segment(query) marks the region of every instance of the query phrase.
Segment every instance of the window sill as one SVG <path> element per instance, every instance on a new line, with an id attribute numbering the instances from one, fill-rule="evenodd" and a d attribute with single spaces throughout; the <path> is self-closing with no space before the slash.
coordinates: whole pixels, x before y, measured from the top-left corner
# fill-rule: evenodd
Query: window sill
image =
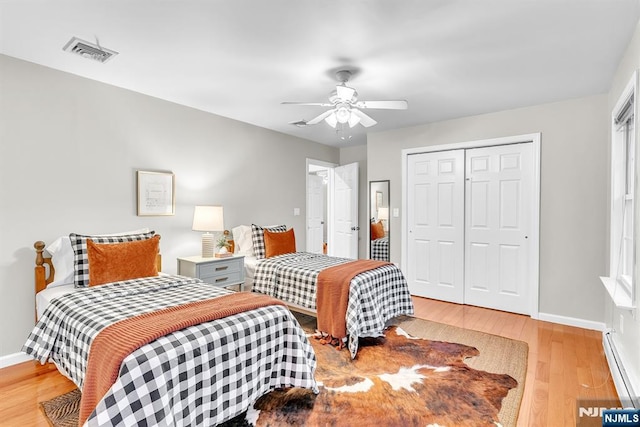
<path id="1" fill-rule="evenodd" d="M 636 308 L 632 301 L 631 297 L 627 292 L 615 279 L 608 277 L 600 277 L 603 284 L 617 308 L 627 309 L 632 310 Z"/>

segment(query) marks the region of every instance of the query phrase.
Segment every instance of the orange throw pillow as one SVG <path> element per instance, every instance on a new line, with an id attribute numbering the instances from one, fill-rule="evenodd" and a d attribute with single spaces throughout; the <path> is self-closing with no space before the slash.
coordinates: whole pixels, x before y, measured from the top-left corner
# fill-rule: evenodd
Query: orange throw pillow
<path id="1" fill-rule="evenodd" d="M 159 250 L 159 243 L 160 235 L 145 240 L 110 244 L 96 244 L 91 239 L 87 239 L 87 251 L 89 266 L 89 286 L 95 286 L 107 283 L 144 277 L 157 276 L 158 274 L 156 261 Z"/>
<path id="2" fill-rule="evenodd" d="M 279 255 L 296 252 L 296 247 L 294 230 L 293 229 L 283 232 L 272 232 L 264 228 L 265 257 L 267 258 Z"/>
<path id="3" fill-rule="evenodd" d="M 382 221 L 378 221 L 377 223 L 372 223 L 371 226 L 371 240 L 375 240 L 384 237 L 385 235 L 384 227 L 383 226 Z"/>

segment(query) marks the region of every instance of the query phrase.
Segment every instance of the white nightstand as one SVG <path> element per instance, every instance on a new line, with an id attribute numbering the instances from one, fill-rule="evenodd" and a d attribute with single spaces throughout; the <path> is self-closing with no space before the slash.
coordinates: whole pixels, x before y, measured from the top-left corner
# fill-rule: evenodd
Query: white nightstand
<path id="1" fill-rule="evenodd" d="M 177 258 L 177 274 L 197 278 L 216 286 L 225 287 L 236 285 L 240 285 L 240 291 L 244 291 L 244 256 L 235 256 L 223 258 L 204 258 L 199 256 Z"/>

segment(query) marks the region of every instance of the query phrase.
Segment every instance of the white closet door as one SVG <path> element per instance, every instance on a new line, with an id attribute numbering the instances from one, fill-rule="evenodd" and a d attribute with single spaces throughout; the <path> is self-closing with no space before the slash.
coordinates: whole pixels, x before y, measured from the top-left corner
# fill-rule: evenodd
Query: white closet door
<path id="1" fill-rule="evenodd" d="M 466 195 L 465 280 L 464 303 L 530 315 L 530 297 L 528 293 L 530 252 L 529 235 L 531 228 L 531 218 L 533 186 L 533 145 L 529 143 L 507 145 L 466 150 Z"/>
<path id="2" fill-rule="evenodd" d="M 459 303 L 463 303 L 464 281 L 463 275 L 464 267 L 464 149 L 411 155 L 408 159 L 408 244 L 408 280 L 411 293 L 416 295 Z"/>

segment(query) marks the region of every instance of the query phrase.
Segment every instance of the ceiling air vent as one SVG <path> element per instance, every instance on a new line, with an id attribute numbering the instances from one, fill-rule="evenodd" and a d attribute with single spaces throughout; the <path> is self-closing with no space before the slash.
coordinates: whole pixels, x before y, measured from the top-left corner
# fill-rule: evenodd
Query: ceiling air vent
<path id="1" fill-rule="evenodd" d="M 73 37 L 63 48 L 64 51 L 70 52 L 81 56 L 85 58 L 91 59 L 102 63 L 106 62 L 114 56 L 118 54 L 118 52 L 107 49 L 95 44 Z"/>

